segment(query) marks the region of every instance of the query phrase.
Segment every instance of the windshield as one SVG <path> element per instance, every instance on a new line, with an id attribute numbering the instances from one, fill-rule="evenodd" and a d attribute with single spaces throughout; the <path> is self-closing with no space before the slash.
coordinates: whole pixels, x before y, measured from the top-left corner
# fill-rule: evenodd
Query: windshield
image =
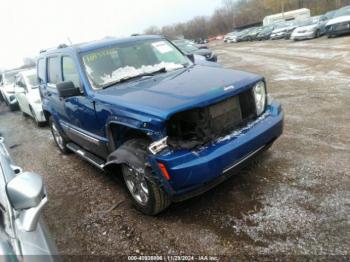
<path id="1" fill-rule="evenodd" d="M 341 9 L 340 9 L 335 13 L 334 17 L 336 17 L 350 15 L 350 7 L 346 7 Z"/>
<path id="2" fill-rule="evenodd" d="M 130 43 L 117 45 L 95 50 L 94 51 L 82 54 L 82 60 L 89 79 L 95 89 L 102 88 L 116 82 L 146 74 L 150 74 L 156 71 L 169 71 L 182 68 L 189 64 L 189 60 L 178 50 L 166 40 L 160 39 L 154 40 L 137 41 Z"/>
<path id="3" fill-rule="evenodd" d="M 272 31 L 274 28 L 274 26 L 266 26 L 268 27 L 264 27 L 261 31 L 261 33 L 264 33 Z"/>
<path id="4" fill-rule="evenodd" d="M 9 85 L 14 84 L 16 77 L 17 72 L 6 72 L 5 74 L 4 72 L 3 79 L 4 77 L 3 81 L 5 85 Z"/>
<path id="5" fill-rule="evenodd" d="M 188 41 L 174 41 L 175 44 L 185 53 L 192 53 L 199 50 L 197 47 L 190 42 Z"/>
<path id="6" fill-rule="evenodd" d="M 38 82 L 36 74 L 33 74 L 25 76 L 26 81 L 29 86 L 32 87 L 38 87 L 39 83 L 38 85 Z"/>

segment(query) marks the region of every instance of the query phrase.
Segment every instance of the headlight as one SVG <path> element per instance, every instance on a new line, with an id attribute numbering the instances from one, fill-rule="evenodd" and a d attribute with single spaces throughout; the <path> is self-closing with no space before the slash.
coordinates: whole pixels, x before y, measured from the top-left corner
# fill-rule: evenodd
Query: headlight
<path id="1" fill-rule="evenodd" d="M 167 137 L 166 137 L 162 139 L 154 142 L 151 145 L 150 143 L 149 150 L 150 152 L 155 155 L 156 154 L 160 152 L 164 149 L 168 147 L 167 142 Z"/>
<path id="2" fill-rule="evenodd" d="M 256 111 L 258 116 L 262 114 L 264 112 L 266 104 L 266 91 L 265 84 L 263 81 L 259 81 L 254 87 L 253 90 L 255 101 L 256 107 Z"/>

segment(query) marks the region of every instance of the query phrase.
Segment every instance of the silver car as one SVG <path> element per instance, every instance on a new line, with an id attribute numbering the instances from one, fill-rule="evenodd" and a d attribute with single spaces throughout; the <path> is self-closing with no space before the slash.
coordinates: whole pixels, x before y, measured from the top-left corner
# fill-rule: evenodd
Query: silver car
<path id="1" fill-rule="evenodd" d="M 22 172 L 21 168 L 14 165 L 3 142 L 3 138 L 0 136 L 0 232 L 0 256 L 6 261 L 59 261 L 57 249 L 55 245 L 50 238 L 47 230 L 41 218 L 42 209 L 48 201 L 45 187 L 41 176 L 35 173 L 27 172 Z"/>

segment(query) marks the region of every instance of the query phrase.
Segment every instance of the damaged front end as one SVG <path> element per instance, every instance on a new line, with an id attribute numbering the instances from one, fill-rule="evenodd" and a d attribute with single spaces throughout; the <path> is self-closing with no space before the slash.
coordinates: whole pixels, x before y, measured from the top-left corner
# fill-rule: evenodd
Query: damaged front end
<path id="1" fill-rule="evenodd" d="M 202 146 L 228 134 L 237 129 L 241 128 L 250 121 L 254 120 L 257 116 L 254 95 L 252 89 L 250 89 L 236 96 L 224 100 L 215 104 L 202 108 L 198 108 L 178 113 L 172 116 L 167 123 L 167 143 L 169 147 L 176 150 L 183 149 L 190 150 Z"/>

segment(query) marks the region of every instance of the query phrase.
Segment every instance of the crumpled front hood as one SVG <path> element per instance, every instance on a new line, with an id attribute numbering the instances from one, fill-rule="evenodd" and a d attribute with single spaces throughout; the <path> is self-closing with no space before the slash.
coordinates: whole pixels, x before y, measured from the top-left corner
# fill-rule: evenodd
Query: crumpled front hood
<path id="1" fill-rule="evenodd" d="M 242 89 L 247 87 L 262 79 L 262 77 L 257 75 L 240 71 L 225 69 L 218 67 L 213 67 L 200 65 L 196 65 L 186 69 L 182 69 L 133 82 L 123 83 L 95 93 L 96 100 L 104 104 L 113 104 L 117 107 L 128 108 L 126 110 L 137 111 L 143 114 L 146 113 L 164 119 L 168 119 L 173 113 L 196 107 L 204 106 L 238 93 Z"/>

